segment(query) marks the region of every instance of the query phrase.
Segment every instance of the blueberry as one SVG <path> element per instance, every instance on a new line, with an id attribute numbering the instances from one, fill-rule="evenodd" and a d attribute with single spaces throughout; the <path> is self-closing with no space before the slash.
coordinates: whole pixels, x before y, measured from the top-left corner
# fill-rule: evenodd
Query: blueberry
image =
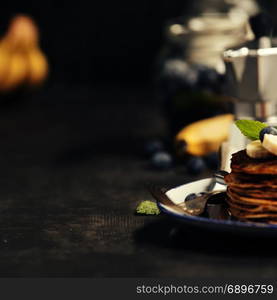
<path id="1" fill-rule="evenodd" d="M 269 126 L 265 128 L 260 131 L 259 137 L 261 141 L 262 143 L 263 141 L 265 133 L 266 134 L 277 135 L 277 129 L 275 127 Z"/>
<path id="2" fill-rule="evenodd" d="M 147 156 L 150 156 L 154 154 L 163 150 L 164 149 L 164 145 L 163 142 L 157 139 L 152 139 L 154 140 L 149 140 L 149 141 L 145 143 L 144 147 L 144 151 Z"/>
<path id="3" fill-rule="evenodd" d="M 169 59 L 165 61 L 161 71 L 161 79 L 163 83 L 167 85 L 169 89 L 188 88 L 192 88 L 196 86 L 198 81 L 198 71 L 194 66 L 190 65 L 183 60 L 174 58 L 175 59 Z"/>
<path id="4" fill-rule="evenodd" d="M 219 156 L 217 152 L 213 152 L 204 157 L 204 159 L 208 167 L 212 170 L 217 170 L 219 167 Z"/>
<path id="5" fill-rule="evenodd" d="M 163 151 L 155 153 L 152 157 L 151 160 L 151 162 L 152 166 L 158 169 L 167 169 L 171 167 L 173 162 L 171 155 L 168 153 Z"/>
<path id="6" fill-rule="evenodd" d="M 185 201 L 189 201 L 194 199 L 198 196 L 194 193 L 190 193 L 192 194 L 187 195 L 185 199 Z"/>
<path id="7" fill-rule="evenodd" d="M 202 196 L 206 194 L 206 192 L 202 192 L 195 194 L 196 193 L 192 193 L 186 196 L 185 201 L 185 202 L 188 201 L 195 199 L 197 197 L 198 197 Z"/>
<path id="8" fill-rule="evenodd" d="M 202 65 L 197 65 L 196 68 L 198 69 L 199 75 L 199 86 L 203 88 L 210 89 L 214 89 L 219 83 L 219 78 L 220 76 L 216 70 L 212 68 Z"/>
<path id="9" fill-rule="evenodd" d="M 204 170 L 206 166 L 204 160 L 200 157 L 192 157 L 187 161 L 187 165 L 186 165 L 188 173 L 193 174 L 191 175 L 196 175 L 200 174 Z"/>

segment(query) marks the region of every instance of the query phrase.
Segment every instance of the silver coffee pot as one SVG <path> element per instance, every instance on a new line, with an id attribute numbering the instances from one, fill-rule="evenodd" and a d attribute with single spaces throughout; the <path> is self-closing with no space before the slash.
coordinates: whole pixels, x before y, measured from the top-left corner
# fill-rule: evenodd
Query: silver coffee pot
<path id="1" fill-rule="evenodd" d="M 228 50 L 223 53 L 223 58 L 225 63 L 227 84 L 226 87 L 226 94 L 232 101 L 234 109 L 235 119 L 253 119 L 268 123 L 270 125 L 277 125 L 277 47 L 272 47 L 270 38 L 264 34 L 257 33 L 255 40 L 247 43 L 238 49 Z M 234 124 L 232 124 L 230 130 L 229 140 L 222 145 L 221 152 L 221 168 L 230 172 L 230 162 L 231 154 L 240 150 L 244 149 L 248 141 L 240 132 Z"/>

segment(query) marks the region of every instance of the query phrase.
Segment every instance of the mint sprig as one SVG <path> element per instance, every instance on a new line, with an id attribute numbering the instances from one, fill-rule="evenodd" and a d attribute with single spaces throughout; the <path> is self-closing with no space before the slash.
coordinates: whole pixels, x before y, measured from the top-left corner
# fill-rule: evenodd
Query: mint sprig
<path id="1" fill-rule="evenodd" d="M 137 206 L 136 211 L 137 214 L 150 215 L 156 215 L 160 214 L 160 211 L 156 203 L 155 202 L 146 200 L 147 201 L 143 201 Z"/>
<path id="2" fill-rule="evenodd" d="M 264 128 L 268 126 L 267 124 L 258 121 L 250 120 L 238 120 L 236 121 L 235 122 L 236 126 L 240 129 L 241 133 L 249 139 L 252 140 L 258 140 L 259 138 L 260 131 Z"/>

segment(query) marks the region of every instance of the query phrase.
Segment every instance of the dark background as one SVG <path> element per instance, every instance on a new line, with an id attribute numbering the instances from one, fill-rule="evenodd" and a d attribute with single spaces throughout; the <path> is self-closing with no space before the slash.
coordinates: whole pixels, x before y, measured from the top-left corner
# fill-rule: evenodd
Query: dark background
<path id="1" fill-rule="evenodd" d="M 51 72 L 48 83 L 40 91 L 21 96 L 11 103 L 1 95 L 0 124 L 1 145 L 0 150 L 0 277 L 37 277 L 41 276 L 92 277 L 159 277 L 200 278 L 244 278 L 259 279 L 276 278 L 277 262 L 272 240 L 250 239 L 212 235 L 204 232 L 201 236 L 189 227 L 185 234 L 173 223 L 161 216 L 136 216 L 134 212 L 137 205 L 143 200 L 153 200 L 146 188 L 146 183 L 175 186 L 209 176 L 207 172 L 198 176 L 187 175 L 183 166 L 163 171 L 157 171 L 150 167 L 148 160 L 137 151 L 136 144 L 143 145 L 140 140 L 165 134 L 166 123 L 151 92 L 154 61 L 163 42 L 163 25 L 167 19 L 184 14 L 194 13 L 199 9 L 193 6 L 201 1 L 86 1 L 46 1 L 10 1 L 1 4 L 0 15 L 1 34 L 5 31 L 11 16 L 17 13 L 26 13 L 34 17 L 41 31 L 42 47 L 50 60 Z M 201 3 L 221 2 L 208 0 Z"/>
<path id="2" fill-rule="evenodd" d="M 184 1 L 177 0 L 171 1 L 150 1 L 144 0 L 136 1 L 50 1 L 10 1 L 0 10 L 0 20 L 1 32 L 3 33 L 9 21 L 10 17 L 16 13 L 27 13 L 35 19 L 41 31 L 42 47 L 48 55 L 52 69 L 51 80 L 61 82 L 89 84 L 93 83 L 126 81 L 131 82 L 145 82 L 149 80 L 153 62 L 161 44 L 162 36 L 162 26 L 168 18 L 180 15 L 184 8 Z"/>
<path id="3" fill-rule="evenodd" d="M 46 1 L 9 1 L 2 5 L 0 13 L 0 24 L 1 34 L 6 30 L 10 17 L 17 13 L 26 13 L 33 17 L 39 26 L 41 33 L 41 44 L 48 56 L 52 67 L 51 80 L 57 82 L 89 84 L 103 82 L 115 82 L 146 83 L 151 81 L 153 75 L 155 58 L 164 40 L 163 35 L 164 25 L 168 19 L 183 15 L 197 14 L 204 8 L 210 10 L 222 9 L 222 1 L 216 0 L 192 1 L 172 0 L 150 1 L 146 0 L 134 1 L 121 0 L 117 1 L 57 1 L 50 0 Z M 264 8 L 271 8 L 275 1 L 259 1 Z"/>

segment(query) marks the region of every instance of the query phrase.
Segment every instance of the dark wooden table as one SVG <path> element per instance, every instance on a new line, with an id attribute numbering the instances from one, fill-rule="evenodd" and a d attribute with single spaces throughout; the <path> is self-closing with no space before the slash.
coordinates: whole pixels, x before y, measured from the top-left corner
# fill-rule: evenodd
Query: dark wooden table
<path id="1" fill-rule="evenodd" d="M 162 185 L 182 184 L 196 178 L 188 177 L 182 168 L 161 172 L 151 170 L 146 159 L 139 155 L 139 147 L 142 139 L 166 132 L 165 122 L 159 109 L 153 100 L 153 94 L 146 89 L 125 87 L 104 86 L 95 88 L 81 87 L 77 88 L 51 87 L 25 101 L 2 105 L 0 112 L 0 208 L 1 214 L 0 225 L 0 276 L 5 277 L 9 276 L 36 277 L 42 276 L 101 277 L 151 277 L 224 278 L 269 278 L 277 275 L 276 243 L 272 240 L 232 236 L 203 232 L 190 228 L 181 231 L 178 225 L 162 216 L 150 217 L 134 216 L 134 210 L 139 201 L 152 199 L 145 188 L 145 183 L 150 182 Z"/>

